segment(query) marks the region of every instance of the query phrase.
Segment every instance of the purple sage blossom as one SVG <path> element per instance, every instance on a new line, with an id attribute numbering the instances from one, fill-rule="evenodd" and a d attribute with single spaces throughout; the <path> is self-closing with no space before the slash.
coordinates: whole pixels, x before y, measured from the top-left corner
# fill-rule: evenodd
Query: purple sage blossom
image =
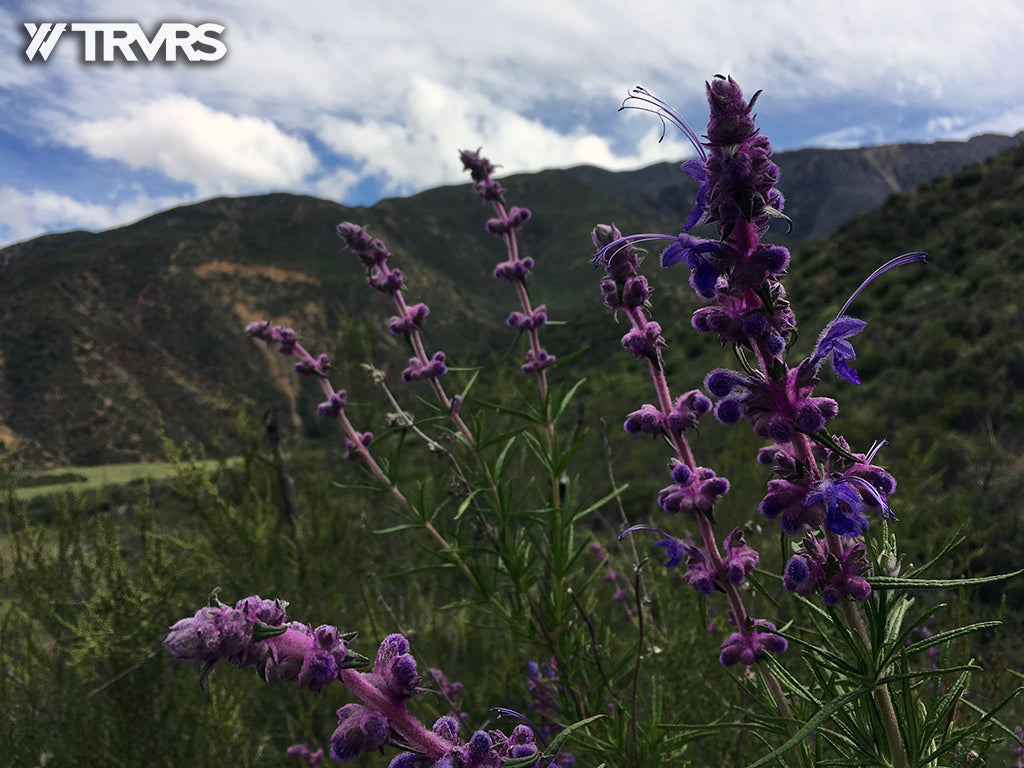
<path id="1" fill-rule="evenodd" d="M 876 279 L 892 269 L 910 263 L 927 261 L 927 254 L 923 252 L 914 252 L 901 255 L 887 262 L 874 271 L 853 293 L 842 307 L 834 320 L 822 331 L 810 360 L 811 365 L 818 367 L 828 358 L 834 373 L 859 386 L 861 382 L 856 371 L 849 366 L 848 362 L 855 359 L 855 353 L 852 345 L 848 340 L 866 327 L 866 322 L 843 315 L 857 296 Z"/>
<path id="2" fill-rule="evenodd" d="M 217 600 L 216 604 L 201 609 L 192 617 L 180 620 L 170 628 L 162 645 L 179 663 L 204 663 L 208 668 L 219 662 L 227 662 L 242 667 L 254 666 L 265 680 L 273 672 L 285 682 L 294 682 L 304 689 L 317 691 L 336 680 L 340 670 L 350 668 L 361 660 L 348 652 L 347 646 L 354 636 L 341 634 L 335 627 L 326 625 L 313 629 L 303 624 L 285 621 L 284 604 L 253 596 L 240 601 L 233 608 Z"/>

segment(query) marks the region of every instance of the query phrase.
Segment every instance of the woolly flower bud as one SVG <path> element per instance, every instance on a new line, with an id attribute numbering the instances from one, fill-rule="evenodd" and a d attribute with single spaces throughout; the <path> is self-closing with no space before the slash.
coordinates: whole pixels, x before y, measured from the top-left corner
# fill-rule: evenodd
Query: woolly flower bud
<path id="1" fill-rule="evenodd" d="M 385 244 L 381 240 L 374 238 L 362 227 L 350 222 L 342 222 L 336 226 L 336 233 L 357 256 L 366 268 L 380 267 L 390 254 Z"/>
<path id="2" fill-rule="evenodd" d="M 408 367 L 402 371 L 401 376 L 404 382 L 420 381 L 437 378 L 447 373 L 446 358 L 445 353 L 440 351 L 435 353 L 429 361 L 425 363 L 417 357 L 410 358 Z"/>
<path id="3" fill-rule="evenodd" d="M 348 704 L 337 710 L 339 725 L 330 738 L 329 745 L 330 756 L 336 761 L 345 762 L 353 759 L 360 754 L 372 752 L 387 744 L 389 736 L 389 728 L 387 718 L 378 712 L 359 704 Z"/>
<path id="4" fill-rule="evenodd" d="M 249 337 L 264 341 L 269 343 L 274 340 L 274 336 L 273 327 L 270 321 L 255 321 L 246 325 L 245 332 Z"/>
<path id="5" fill-rule="evenodd" d="M 547 320 L 546 305 L 541 305 L 528 314 L 517 311 L 512 311 L 505 322 L 511 327 L 527 330 L 538 328 L 546 324 Z"/>
<path id="6" fill-rule="evenodd" d="M 380 645 L 374 666 L 374 674 L 378 681 L 377 686 L 380 691 L 396 703 L 405 700 L 413 694 L 419 681 L 415 659 L 409 653 L 409 644 L 405 637 L 397 633 L 388 636 Z"/>
<path id="7" fill-rule="evenodd" d="M 251 640 L 251 630 L 242 611 L 221 604 L 200 609 L 193 617 L 183 619 L 171 626 L 162 646 L 178 661 L 187 663 L 212 662 L 240 655 Z"/>
<path id="8" fill-rule="evenodd" d="M 347 392 L 343 389 L 335 393 L 326 401 L 319 403 L 317 407 L 317 413 L 322 418 L 332 418 L 338 416 L 343 409 L 347 401 Z"/>
<path id="9" fill-rule="evenodd" d="M 478 196 L 485 202 L 492 202 L 499 201 L 503 198 L 505 191 L 499 182 L 492 179 L 482 179 L 475 184 L 475 190 Z"/>
<path id="10" fill-rule="evenodd" d="M 644 305 L 652 293 L 647 280 L 643 275 L 638 275 L 627 278 L 624 284 L 622 292 L 622 304 L 628 308 L 636 308 Z"/>
<path id="11" fill-rule="evenodd" d="M 724 566 L 726 570 L 725 576 L 732 585 L 737 586 L 742 585 L 749 574 L 759 560 L 759 553 L 751 548 L 746 544 L 741 531 L 737 528 L 730 533 L 724 543 L 727 550 L 727 554 L 724 561 Z"/>
<path id="12" fill-rule="evenodd" d="M 382 293 L 393 294 L 402 288 L 404 281 L 404 276 L 400 269 L 395 269 L 386 271 L 381 269 L 374 269 L 370 273 L 367 279 L 367 283 L 376 290 Z"/>
<path id="13" fill-rule="evenodd" d="M 602 224 L 598 224 L 593 229 L 591 234 L 593 243 L 596 250 L 600 250 L 621 238 L 622 234 L 614 225 Z"/>
<path id="14" fill-rule="evenodd" d="M 526 362 L 521 366 L 521 370 L 526 374 L 537 373 L 545 369 L 556 361 L 556 356 L 552 355 L 543 349 L 535 353 L 532 349 L 526 352 Z"/>
<path id="15" fill-rule="evenodd" d="M 329 369 L 330 365 L 329 357 L 325 354 L 320 354 L 317 359 L 306 358 L 302 359 L 294 365 L 295 372 L 301 375 L 313 376 L 314 375 L 322 375 Z"/>
<path id="16" fill-rule="evenodd" d="M 683 486 L 688 485 L 692 478 L 693 474 L 689 467 L 685 464 L 677 460 L 675 460 L 669 474 L 675 483 Z"/>
<path id="17" fill-rule="evenodd" d="M 342 457 L 346 460 L 354 460 L 360 456 L 357 444 L 346 436 L 343 440 L 344 456 Z M 367 447 L 371 444 L 374 437 L 373 432 L 357 433 L 359 442 L 363 447 Z"/>
<path id="18" fill-rule="evenodd" d="M 733 78 L 725 78 L 718 76 L 706 85 L 706 91 L 711 113 L 707 129 L 707 137 L 712 144 L 721 147 L 737 145 L 754 135 L 756 130 L 751 111 L 758 94 L 748 103 L 744 100 L 741 90 Z"/>
<path id="19" fill-rule="evenodd" d="M 710 595 L 714 590 L 714 575 L 709 565 L 704 551 L 695 547 L 690 549 L 684 579 L 701 595 Z"/>
<path id="20" fill-rule="evenodd" d="M 434 734 L 448 742 L 454 744 L 458 742 L 458 732 L 459 722 L 454 717 L 447 715 L 440 718 L 434 723 L 431 730 Z"/>
<path id="21" fill-rule="evenodd" d="M 297 342 L 297 334 L 293 329 L 278 327 L 277 333 L 277 337 L 279 344 L 278 350 L 281 354 L 288 355 L 292 354 L 295 350 Z"/>
<path id="22" fill-rule="evenodd" d="M 721 423 L 726 426 L 732 426 L 738 423 L 743 417 L 746 411 L 743 397 L 730 397 L 719 401 L 714 410 L 715 418 Z"/>
<path id="23" fill-rule="evenodd" d="M 798 555 L 794 555 L 788 562 L 784 570 L 784 577 L 785 581 L 795 586 L 805 582 L 810 576 L 810 569 L 806 559 Z M 787 589 L 793 590 L 787 585 Z"/>
<path id="24" fill-rule="evenodd" d="M 509 260 L 496 265 L 493 272 L 494 277 L 500 279 L 505 279 L 511 281 L 521 280 L 528 276 L 530 271 L 534 265 L 534 260 L 530 257 L 523 257 L 513 261 Z"/>
<path id="25" fill-rule="evenodd" d="M 659 349 L 666 346 L 665 342 L 661 335 L 660 325 L 655 321 L 649 321 L 641 328 L 633 328 L 623 336 L 621 340 L 622 346 L 633 354 L 638 359 L 654 357 Z"/>
<path id="26" fill-rule="evenodd" d="M 619 287 L 614 280 L 606 278 L 601 281 L 600 288 L 603 301 L 606 307 L 613 310 L 619 307 L 621 302 Z"/>
<path id="27" fill-rule="evenodd" d="M 624 423 L 624 430 L 630 434 L 645 433 L 655 435 L 660 431 L 663 425 L 663 416 L 660 410 L 651 404 L 644 404 L 640 409 L 629 414 Z"/>
<path id="28" fill-rule="evenodd" d="M 783 653 L 789 645 L 785 639 L 774 633 L 776 628 L 773 624 L 765 620 L 755 620 L 749 632 L 737 632 L 729 636 L 720 648 L 720 663 L 727 668 L 739 663 L 746 665 L 751 665 L 765 656 L 767 652 Z"/>
<path id="29" fill-rule="evenodd" d="M 705 377 L 705 387 L 710 394 L 717 398 L 725 397 L 731 394 L 735 389 L 744 389 L 748 387 L 749 383 L 747 379 L 741 375 L 732 371 L 725 369 L 714 369 Z"/>
<path id="30" fill-rule="evenodd" d="M 712 405 L 711 401 L 698 390 L 692 390 L 677 398 L 666 419 L 666 428 L 676 431 L 681 431 L 687 428 L 693 428 L 701 418 L 711 411 Z"/>
<path id="31" fill-rule="evenodd" d="M 460 159 L 463 164 L 463 170 L 469 171 L 473 180 L 477 183 L 488 178 L 495 171 L 495 166 L 485 157 L 479 154 L 479 149 L 476 151 L 460 150 Z"/>
<path id="32" fill-rule="evenodd" d="M 286 750 L 286 754 L 298 757 L 310 768 L 319 768 L 324 754 L 323 749 L 318 749 L 314 751 L 309 750 L 309 748 L 302 744 L 295 744 L 290 746 Z"/>
<path id="33" fill-rule="evenodd" d="M 689 514 L 707 513 L 729 489 L 730 485 L 727 479 L 715 475 L 714 470 L 699 466 L 687 484 L 677 483 L 662 489 L 658 496 L 659 505 L 666 513 L 673 514 L 681 512 Z"/>
<path id="34" fill-rule="evenodd" d="M 404 316 L 400 317 L 396 316 L 389 319 L 389 329 L 393 335 L 408 335 L 421 326 L 429 314 L 430 310 L 428 306 L 424 303 L 420 302 L 406 308 Z"/>

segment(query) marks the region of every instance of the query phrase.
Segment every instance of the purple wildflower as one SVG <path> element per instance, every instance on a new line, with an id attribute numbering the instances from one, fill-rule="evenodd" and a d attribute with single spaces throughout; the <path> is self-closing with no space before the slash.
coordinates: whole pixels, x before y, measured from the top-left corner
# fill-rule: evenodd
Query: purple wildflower
<path id="1" fill-rule="evenodd" d="M 809 506 L 824 504 L 826 511 L 826 520 L 828 527 L 832 532 L 842 536 L 857 537 L 868 527 L 868 520 L 863 513 L 864 505 L 860 494 L 849 482 L 847 478 L 822 480 L 814 492 L 808 495 L 805 503 Z"/>
<path id="2" fill-rule="evenodd" d="M 856 358 L 852 344 L 848 340 L 866 327 L 866 323 L 858 319 L 844 316 L 844 314 L 857 296 L 878 277 L 894 268 L 910 263 L 927 261 L 927 254 L 923 252 L 914 252 L 901 255 L 887 262 L 874 271 L 853 293 L 842 307 L 834 320 L 825 328 L 820 336 L 810 360 L 811 365 L 819 367 L 825 359 L 829 359 L 833 372 L 855 384 L 861 384 L 858 373 L 847 364 Z"/>
<path id="3" fill-rule="evenodd" d="M 655 545 L 664 549 L 668 558 L 663 567 L 670 568 L 677 567 L 683 560 L 697 550 L 692 544 L 677 538 L 673 537 L 661 529 L 653 526 L 639 524 L 630 527 L 620 533 L 617 538 L 621 539 L 626 535 L 641 530 L 654 532 L 666 537 L 658 541 Z"/>
<path id="4" fill-rule="evenodd" d="M 875 445 L 862 461 L 853 465 L 840 476 L 826 477 L 806 499 L 805 504 L 809 506 L 825 504 L 827 526 L 838 535 L 855 537 L 868 527 L 868 521 L 863 512 L 868 507 L 880 508 L 884 517 L 896 518 L 888 504 L 887 497 L 895 490 L 896 482 L 886 471 L 870 463 L 879 449 L 884 442 Z"/>
<path id="5" fill-rule="evenodd" d="M 721 243 L 714 240 L 698 239 L 684 233 L 678 236 L 675 242 L 661 253 L 660 263 L 663 268 L 675 265 L 681 261 L 691 269 L 690 282 L 696 293 L 703 298 L 709 300 L 714 298 L 719 272 L 709 257 L 722 251 Z"/>

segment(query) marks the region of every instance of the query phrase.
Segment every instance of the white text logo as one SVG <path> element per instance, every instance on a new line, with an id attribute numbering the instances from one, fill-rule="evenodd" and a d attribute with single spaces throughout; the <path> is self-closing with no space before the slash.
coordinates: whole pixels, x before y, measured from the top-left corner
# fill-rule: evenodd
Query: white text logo
<path id="1" fill-rule="evenodd" d="M 177 62 L 179 54 L 188 62 L 213 62 L 222 59 L 227 53 L 226 45 L 219 38 L 225 28 L 221 25 L 213 23 L 194 24 L 178 22 L 162 23 L 151 36 L 146 34 L 137 22 L 78 22 L 69 24 L 65 22 L 24 23 L 30 39 L 25 54 L 30 62 L 39 59 L 46 62 L 61 38 L 70 25 L 70 32 L 81 35 L 82 60 L 86 62 L 110 62 L 121 60 L 126 62 L 153 61 Z"/>

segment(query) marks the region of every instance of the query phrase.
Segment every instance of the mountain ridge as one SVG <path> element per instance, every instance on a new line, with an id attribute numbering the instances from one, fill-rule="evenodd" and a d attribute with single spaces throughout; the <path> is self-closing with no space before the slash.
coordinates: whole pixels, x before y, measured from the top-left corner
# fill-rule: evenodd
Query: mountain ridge
<path id="1" fill-rule="evenodd" d="M 392 308 L 364 285 L 358 266 L 333 234 L 334 223 L 353 219 L 387 241 L 415 296 L 434 307 L 428 331 L 458 357 L 481 365 L 512 343 L 503 319 L 514 303 L 507 287 L 489 275 L 493 264 L 503 258 L 501 244 L 483 230 L 489 212 L 463 183 L 354 208 L 309 196 L 284 193 L 235 198 L 221 197 L 177 207 L 105 232 L 75 231 L 46 235 L 0 249 L 0 439 L 24 466 L 96 464 L 159 458 L 161 427 L 171 439 L 208 443 L 213 432 L 229 432 L 236 411 L 284 401 L 294 427 L 317 434 L 314 396 L 270 350 L 261 350 L 240 332 L 247 321 L 266 318 L 296 327 L 303 337 L 347 357 L 350 364 L 382 354 L 394 373 L 404 357 L 400 343 L 380 327 Z M 624 231 L 676 231 L 692 205 L 695 184 L 671 162 L 620 174 L 584 167 L 502 177 L 511 203 L 530 207 L 535 215 L 522 234 L 523 249 L 538 261 L 530 284 L 536 303 L 548 303 L 553 318 L 566 321 L 550 333 L 566 350 L 582 345 L 613 347 L 620 330 L 604 321 L 589 251 L 589 230 L 595 223 L 613 221 Z M 789 214 L 798 222 L 794 232 L 773 231 L 771 237 L 795 250 L 822 229 L 832 230 L 892 198 L 894 183 L 903 191 L 1023 143 L 1024 132 L 1013 137 L 983 136 L 968 141 L 857 150 L 802 150 L 777 155 Z M 655 278 L 657 302 L 682 308 L 693 302 L 679 272 Z"/>

